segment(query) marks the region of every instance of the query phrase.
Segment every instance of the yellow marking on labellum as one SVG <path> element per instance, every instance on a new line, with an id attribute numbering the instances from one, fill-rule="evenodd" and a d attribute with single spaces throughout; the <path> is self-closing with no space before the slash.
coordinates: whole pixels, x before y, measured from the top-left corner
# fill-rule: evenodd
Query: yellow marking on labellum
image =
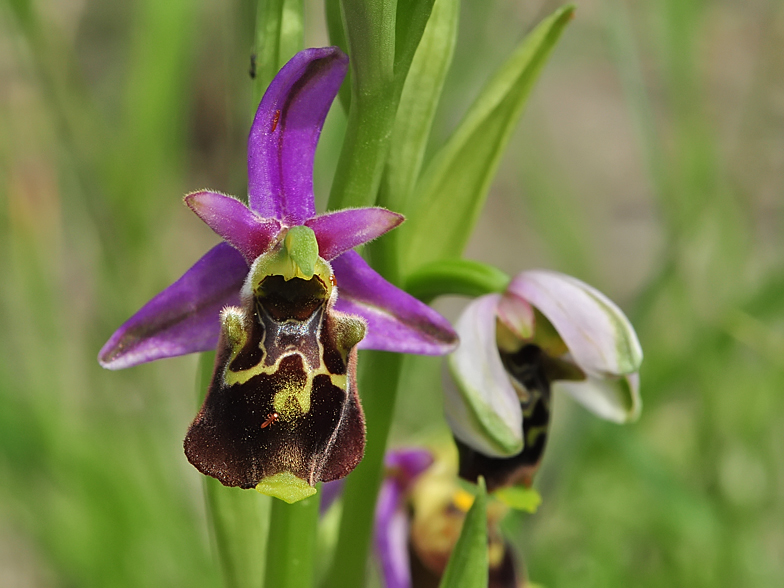
<path id="1" fill-rule="evenodd" d="M 348 378 L 346 374 L 332 374 L 322 361 L 316 370 L 306 368 L 306 382 L 302 385 L 297 385 L 293 379 L 286 383 L 283 388 L 276 393 L 273 402 L 273 408 L 278 414 L 278 419 L 285 422 L 308 413 L 310 409 L 312 387 L 314 379 L 317 375 L 329 375 L 332 384 L 343 390 L 347 390 L 348 384 Z M 234 371 L 226 367 L 223 379 L 226 386 L 245 383 L 257 375 L 264 374 L 272 376 L 278 372 L 281 362 L 292 355 L 299 355 L 302 359 L 303 365 L 307 365 L 304 355 L 297 351 L 284 354 L 273 365 L 265 367 L 263 359 L 256 365 L 246 370 Z"/>
<path id="2" fill-rule="evenodd" d="M 310 411 L 310 398 L 312 387 L 312 378 L 309 373 L 308 379 L 305 385 L 298 385 L 293 378 L 285 383 L 284 387 L 276 393 L 273 402 L 273 406 L 280 416 L 281 420 L 289 421 Z"/>
<path id="3" fill-rule="evenodd" d="M 293 473 L 286 471 L 262 479 L 255 488 L 259 493 L 278 498 L 290 504 L 304 499 L 316 494 L 317 490 L 315 487 L 311 486 L 304 480 L 294 475 Z"/>

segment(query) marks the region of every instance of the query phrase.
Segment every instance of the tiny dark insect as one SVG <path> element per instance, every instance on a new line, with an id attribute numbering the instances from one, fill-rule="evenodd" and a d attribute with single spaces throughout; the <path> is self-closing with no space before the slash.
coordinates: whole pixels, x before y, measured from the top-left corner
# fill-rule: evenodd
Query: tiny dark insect
<path id="1" fill-rule="evenodd" d="M 280 116 L 280 110 L 276 110 L 274 116 L 273 115 L 272 127 L 270 132 L 274 132 L 276 130 Z"/>
<path id="2" fill-rule="evenodd" d="M 266 419 L 261 425 L 262 429 L 267 427 L 277 420 L 279 418 L 279 414 L 277 412 L 273 412 L 269 414 L 268 414 Z"/>
<path id="3" fill-rule="evenodd" d="M 252 53 L 250 56 L 250 63 L 249 74 L 251 78 L 251 79 L 255 79 L 256 75 L 256 62 L 257 58 L 256 53 Z"/>

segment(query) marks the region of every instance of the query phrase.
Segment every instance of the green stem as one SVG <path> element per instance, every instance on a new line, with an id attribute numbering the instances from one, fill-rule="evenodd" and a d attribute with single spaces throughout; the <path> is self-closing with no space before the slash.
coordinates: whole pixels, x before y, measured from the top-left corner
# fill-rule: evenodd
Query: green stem
<path id="1" fill-rule="evenodd" d="M 270 526 L 270 534 L 266 559 L 267 563 L 264 586 L 268 588 L 306 588 L 313 585 L 315 553 L 320 496 L 318 494 L 290 505 L 276 498 L 272 503 Z"/>
<path id="2" fill-rule="evenodd" d="M 360 355 L 360 389 L 367 425 L 367 441 L 364 459 L 347 479 L 343 499 L 343 513 L 333 563 L 324 584 L 325 588 L 360 588 L 364 585 L 366 565 L 373 528 L 376 498 L 383 476 L 383 464 L 387 439 L 393 415 L 398 382 L 404 355 L 377 351 L 367 351 Z"/>
<path id="3" fill-rule="evenodd" d="M 342 0 L 341 7 L 346 37 L 351 61 L 351 102 L 343 146 L 333 182 L 328 209 L 369 206 L 375 202 L 389 147 L 390 138 L 397 107 L 394 73 L 396 2 L 389 0 Z"/>
<path id="4" fill-rule="evenodd" d="M 263 576 L 267 546 L 271 498 L 252 491 L 226 487 L 214 478 L 205 477 L 204 489 L 213 540 L 224 579 L 224 585 L 228 588 L 243 588 L 257 585 Z M 197 381 L 198 397 L 202 400 L 210 384 L 215 356 L 214 351 L 200 355 Z"/>

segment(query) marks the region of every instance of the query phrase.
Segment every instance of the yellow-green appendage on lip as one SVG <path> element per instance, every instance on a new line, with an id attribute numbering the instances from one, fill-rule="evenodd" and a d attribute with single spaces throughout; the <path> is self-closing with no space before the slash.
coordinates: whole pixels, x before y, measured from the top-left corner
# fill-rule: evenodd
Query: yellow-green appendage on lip
<path id="1" fill-rule="evenodd" d="M 290 504 L 297 502 L 316 494 L 317 490 L 315 487 L 311 486 L 304 480 L 287 471 L 288 472 L 281 472 L 263 479 L 259 482 L 255 489 L 262 494 L 278 498 Z"/>

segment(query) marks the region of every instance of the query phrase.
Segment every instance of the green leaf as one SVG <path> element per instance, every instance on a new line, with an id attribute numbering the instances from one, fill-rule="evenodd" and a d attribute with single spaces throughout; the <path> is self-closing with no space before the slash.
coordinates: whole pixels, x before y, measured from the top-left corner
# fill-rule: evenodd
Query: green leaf
<path id="1" fill-rule="evenodd" d="M 342 0 L 341 7 L 350 59 L 351 81 L 351 101 L 342 149 L 333 180 L 328 206 L 330 210 L 371 205 L 375 203 L 389 147 L 389 141 L 396 110 L 398 97 L 395 91 L 394 76 L 396 2 L 392 0 Z"/>
<path id="2" fill-rule="evenodd" d="M 408 275 L 405 284 L 406 291 L 423 301 L 428 302 L 439 296 L 454 294 L 476 297 L 491 293 L 501 293 L 506 289 L 510 281 L 509 276 L 502 271 L 490 265 L 470 260 L 460 259 L 452 259 L 434 262 L 421 267 Z"/>
<path id="3" fill-rule="evenodd" d="M 254 43 L 255 67 L 255 80 L 253 86 L 253 105 L 257 106 L 270 82 L 284 64 L 303 48 L 303 0 L 259 0 L 257 4 L 255 45 Z"/>
<path id="4" fill-rule="evenodd" d="M 398 83 L 402 85 L 421 40 L 426 26 L 429 20 L 434 4 L 434 0 L 398 0 L 396 15 L 395 55 L 394 73 Z"/>
<path id="5" fill-rule="evenodd" d="M 532 87 L 549 55 L 573 13 L 574 8 L 570 6 L 559 9 L 537 26 L 523 41 L 509 59 L 487 84 L 453 135 L 428 166 L 415 190 L 417 207 L 408 214 L 408 222 L 399 228 L 401 245 L 405 243 L 405 250 L 401 252 L 402 266 L 409 271 L 437 259 L 459 257 L 467 242 L 480 213 L 499 162 Z"/>
<path id="6" fill-rule="evenodd" d="M 348 45 L 342 19 L 340 5 L 340 0 L 325 0 L 325 14 L 330 43 L 339 48 L 348 54 Z M 349 112 L 351 92 L 350 72 L 348 72 L 346 78 L 341 86 L 339 93 L 339 100 L 345 112 Z"/>
<path id="7" fill-rule="evenodd" d="M 484 479 L 480 477 L 477 493 L 473 504 L 466 516 L 460 536 L 451 555 L 440 584 L 440 588 L 486 588 L 488 584 L 488 567 L 487 512 L 486 514 L 487 497 Z"/>
<path id="8" fill-rule="evenodd" d="M 419 176 L 436 109 L 442 92 L 444 81 L 452 61 L 457 34 L 460 3 L 456 0 L 436 0 L 405 80 L 397 111 L 379 204 L 393 210 L 406 214 L 409 200 Z M 402 20 L 399 5 L 398 24 Z"/>
<path id="9" fill-rule="evenodd" d="M 263 577 L 266 559 L 268 530 L 270 522 L 270 509 L 272 499 L 253 491 L 225 487 L 216 479 L 204 476 L 204 488 L 213 538 L 224 579 L 224 585 L 228 588 L 238 588 L 258 585 L 259 579 Z M 215 351 L 200 355 L 197 383 L 198 397 L 202 399 L 210 383 L 215 357 Z"/>
<path id="10" fill-rule="evenodd" d="M 512 486 L 499 489 L 492 495 L 496 498 L 511 508 L 530 513 L 535 513 L 542 502 L 541 496 L 535 489 L 522 486 Z"/>

